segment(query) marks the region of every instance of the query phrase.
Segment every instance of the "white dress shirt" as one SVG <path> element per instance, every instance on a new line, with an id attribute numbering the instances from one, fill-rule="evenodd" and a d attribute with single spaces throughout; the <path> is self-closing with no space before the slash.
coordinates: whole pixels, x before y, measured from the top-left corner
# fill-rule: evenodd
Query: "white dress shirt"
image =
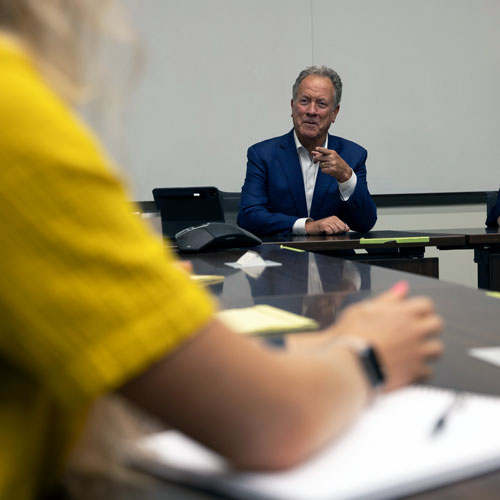
<path id="1" fill-rule="evenodd" d="M 300 142 L 294 129 L 294 139 L 304 180 L 305 194 L 308 214 L 309 216 L 310 212 L 319 165 L 318 162 L 314 162 L 312 157 L 304 146 Z M 353 170 L 351 178 L 344 182 L 338 182 L 339 190 L 342 200 L 347 201 L 354 191 L 356 186 L 357 180 L 356 175 Z M 305 225 L 307 221 L 312 219 L 309 217 L 297 219 L 293 226 L 292 231 L 293 234 L 306 235 Z M 328 145 L 328 135 L 323 146 L 326 149 Z"/>

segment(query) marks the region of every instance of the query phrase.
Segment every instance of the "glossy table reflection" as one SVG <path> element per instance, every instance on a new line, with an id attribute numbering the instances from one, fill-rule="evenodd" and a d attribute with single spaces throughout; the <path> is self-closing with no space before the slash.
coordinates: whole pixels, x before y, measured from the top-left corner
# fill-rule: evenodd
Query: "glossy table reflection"
<path id="1" fill-rule="evenodd" d="M 268 304 L 316 319 L 322 327 L 332 322 L 340 311 L 349 304 L 385 290 L 401 279 L 409 280 L 412 295 L 428 295 L 435 301 L 437 309 L 446 321 L 446 329 L 443 335 L 447 350 L 446 356 L 436 364 L 436 372 L 430 383 L 455 389 L 500 394 L 500 369 L 470 357 L 467 353 L 467 348 L 500 345 L 500 300 L 486 296 L 484 291 L 398 271 L 322 255 L 314 256 L 320 275 L 320 284 L 316 280 L 316 276 L 311 280 L 310 254 L 263 246 L 260 251 L 266 259 L 283 263 L 282 267 L 263 268 L 258 276 L 250 276 L 245 271 L 231 269 L 223 263 L 237 260 L 243 251 L 231 250 L 193 258 L 195 273 L 201 266 L 204 270 L 208 260 L 212 263 L 211 272 L 217 274 L 229 273 L 224 283 L 211 288 L 224 308 L 242 307 L 254 304 Z M 311 281 L 318 288 L 311 290 Z"/>
<path id="2" fill-rule="evenodd" d="M 237 269 L 227 266 L 226 263 L 236 262 L 247 250 L 225 250 L 209 254 L 183 255 L 193 263 L 193 273 L 198 274 L 211 274 L 224 276 L 224 282 L 210 287 L 211 291 L 222 300 L 244 299 L 251 301 L 255 297 L 263 296 L 300 295 L 349 290 L 356 288 L 370 289 L 370 266 L 358 266 L 353 262 L 308 252 L 283 249 L 275 245 L 262 245 L 249 250 L 258 252 L 264 260 L 282 264 L 277 267 L 272 267 Z"/>
<path id="3" fill-rule="evenodd" d="M 282 267 L 267 267 L 252 275 L 226 266 L 224 262 L 233 262 L 243 254 L 244 250 L 231 250 L 192 257 L 195 272 L 202 274 L 221 274 L 225 276 L 224 283 L 210 287 L 223 307 L 239 307 L 263 303 L 312 317 L 324 325 L 332 321 L 349 304 L 385 290 L 401 279 L 409 280 L 412 295 L 426 294 L 435 300 L 437 309 L 447 322 L 443 337 L 446 347 L 446 355 L 435 364 L 435 372 L 429 384 L 448 388 L 500 395 L 500 369 L 470 357 L 467 353 L 468 348 L 500 345 L 500 300 L 485 296 L 485 292 L 421 276 L 322 255 L 315 255 L 313 265 L 309 253 L 279 249 L 279 246 L 263 245 L 256 248 L 265 259 L 282 263 Z M 129 500 L 156 500 L 162 498 L 173 498 L 181 500 L 205 500 L 226 497 L 172 484 L 131 472 L 118 479 L 85 478 L 75 499 L 104 500 L 124 499 Z M 443 499 L 497 498 L 500 490 L 500 471 L 407 497 L 414 500 Z M 282 336 L 284 348 L 308 334 Z"/>

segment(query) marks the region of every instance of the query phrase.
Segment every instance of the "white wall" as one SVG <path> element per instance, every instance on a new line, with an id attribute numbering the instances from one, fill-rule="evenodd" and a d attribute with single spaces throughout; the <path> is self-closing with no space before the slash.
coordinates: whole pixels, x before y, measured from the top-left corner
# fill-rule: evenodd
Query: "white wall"
<path id="1" fill-rule="evenodd" d="M 151 191 L 153 187 L 211 185 L 227 191 L 239 191 L 244 181 L 247 147 L 262 139 L 284 133 L 291 127 L 290 109 L 291 87 L 299 69 L 311 64 L 311 41 L 310 0 L 187 0 L 177 1 L 155 0 L 128 0 L 135 24 L 139 30 L 145 47 L 146 65 L 125 126 L 125 140 L 128 151 L 128 160 L 125 166 L 132 178 L 137 199 L 144 200 L 152 199 Z"/>
<path id="2" fill-rule="evenodd" d="M 341 120 L 333 126 L 337 133 L 363 144 L 369 151 L 369 179 L 372 192 L 381 194 L 494 190 L 500 183 L 498 136 L 500 129 L 500 96 L 497 79 L 500 75 L 500 31 L 497 26 L 500 15 L 500 1 L 494 0 L 313 0 L 315 63 L 325 61 L 338 69 L 345 83 Z"/>
<path id="3" fill-rule="evenodd" d="M 135 199 L 150 200 L 153 186 L 215 185 L 226 191 L 239 191 L 245 175 L 246 149 L 256 141 L 285 133 L 291 127 L 290 110 L 291 86 L 299 71 L 309 64 L 326 64 L 338 69 L 345 87 L 341 113 L 331 131 L 360 143 L 369 149 L 368 168 L 371 191 L 376 194 L 494 190 L 500 185 L 498 143 L 500 128 L 500 94 L 497 89 L 500 78 L 500 32 L 497 28 L 500 11 L 499 0 L 264 0 L 126 0 L 143 42 L 147 62 L 124 126 L 127 155 L 119 157 L 133 181 Z"/>
<path id="4" fill-rule="evenodd" d="M 142 39 L 147 62 L 123 124 L 125 156 L 111 146 L 132 181 L 134 199 L 150 201 L 153 186 L 214 185 L 225 191 L 239 191 L 244 178 L 247 147 L 256 141 L 284 133 L 291 127 L 290 108 L 291 86 L 299 71 L 309 64 L 326 64 L 338 70 L 345 83 L 341 113 L 331 132 L 359 142 L 369 150 L 368 175 L 370 189 L 374 194 L 495 190 L 500 186 L 498 140 L 500 133 L 500 93 L 497 88 L 500 77 L 500 32 L 497 28 L 500 11 L 499 0 L 151 0 L 124 0 Z M 416 229 L 476 227 L 484 224 L 485 206 L 381 208 L 376 229 Z M 471 251 L 439 251 L 430 249 L 425 255 L 439 255 L 441 279 L 476 287 L 476 268 Z"/>

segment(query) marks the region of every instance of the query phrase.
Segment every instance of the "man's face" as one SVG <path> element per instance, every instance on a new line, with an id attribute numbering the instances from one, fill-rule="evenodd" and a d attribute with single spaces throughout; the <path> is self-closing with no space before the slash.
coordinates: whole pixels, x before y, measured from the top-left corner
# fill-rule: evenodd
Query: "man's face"
<path id="1" fill-rule="evenodd" d="M 293 124 L 298 137 L 302 144 L 310 144 L 321 145 L 323 144 L 330 126 L 335 120 L 339 110 L 339 106 L 334 107 L 334 90 L 333 85 L 329 78 L 315 75 L 310 75 L 301 82 L 298 89 L 296 99 L 291 101 Z"/>

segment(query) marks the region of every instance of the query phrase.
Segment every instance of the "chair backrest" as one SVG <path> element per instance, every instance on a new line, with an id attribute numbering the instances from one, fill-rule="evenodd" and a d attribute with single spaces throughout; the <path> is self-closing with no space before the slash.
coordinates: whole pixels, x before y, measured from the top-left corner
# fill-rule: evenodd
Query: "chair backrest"
<path id="1" fill-rule="evenodd" d="M 484 194 L 486 194 L 486 205 L 487 215 L 491 209 L 496 205 L 497 201 L 498 191 L 488 191 Z"/>
<path id="2" fill-rule="evenodd" d="M 180 188 L 157 188 L 153 189 L 153 197 L 157 208 L 160 212 L 162 225 L 162 231 L 164 235 L 172 239 L 176 233 L 188 227 L 195 227 L 208 222 L 225 222 L 224 214 L 218 190 L 216 187 L 184 187 Z"/>
<path id="3" fill-rule="evenodd" d="M 220 197 L 223 205 L 224 215 L 226 222 L 232 224 L 236 225 L 237 215 L 238 215 L 241 192 L 231 192 L 219 191 Z"/>

